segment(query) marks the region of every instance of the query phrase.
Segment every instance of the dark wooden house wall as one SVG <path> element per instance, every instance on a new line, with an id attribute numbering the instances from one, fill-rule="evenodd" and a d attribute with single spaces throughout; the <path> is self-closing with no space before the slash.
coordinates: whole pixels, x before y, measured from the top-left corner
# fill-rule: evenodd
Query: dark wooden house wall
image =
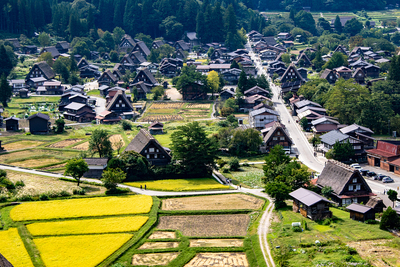
<path id="1" fill-rule="evenodd" d="M 48 121 L 44 119 L 37 117 L 36 117 L 29 120 L 29 125 L 30 131 L 32 134 L 41 133 L 47 133 L 48 131 Z"/>

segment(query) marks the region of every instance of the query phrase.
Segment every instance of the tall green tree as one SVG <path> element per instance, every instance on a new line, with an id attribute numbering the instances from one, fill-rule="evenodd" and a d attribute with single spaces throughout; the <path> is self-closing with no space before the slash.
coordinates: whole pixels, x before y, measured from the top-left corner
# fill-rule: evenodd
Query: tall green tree
<path id="1" fill-rule="evenodd" d="M 116 189 L 118 185 L 118 183 L 120 183 L 126 179 L 126 173 L 120 169 L 118 168 L 116 169 L 108 169 L 103 172 L 102 179 L 101 179 L 104 185 L 107 189 L 107 190 L 112 192 L 112 191 Z"/>
<path id="2" fill-rule="evenodd" d="M 89 171 L 88 165 L 84 159 L 78 159 L 74 158 L 69 160 L 68 161 L 65 167 L 65 170 L 64 175 L 69 175 L 73 177 L 77 182 L 77 186 L 81 185 L 80 184 L 81 177 L 83 176 L 85 172 Z"/>
<path id="3" fill-rule="evenodd" d="M 8 107 L 7 101 L 11 98 L 12 94 L 12 89 L 8 82 L 6 77 L 4 73 L 1 75 L 0 82 L 0 103 L 2 103 L 3 107 Z"/>
<path id="4" fill-rule="evenodd" d="M 339 33 L 342 33 L 343 29 L 343 27 L 341 23 L 339 15 L 337 15 L 334 22 L 334 26 L 335 30 Z"/>
<path id="5" fill-rule="evenodd" d="M 388 76 L 388 80 L 393 81 L 400 82 L 400 56 L 396 56 L 396 55 L 391 58 L 391 59 L 389 71 Z"/>
<path id="6" fill-rule="evenodd" d="M 347 56 L 339 52 L 335 52 L 329 60 L 324 64 L 322 68 L 324 69 L 328 68 L 329 69 L 333 69 L 342 66 L 346 66 L 348 65 Z"/>
<path id="7" fill-rule="evenodd" d="M 0 76 L 4 74 L 7 77 L 10 73 L 13 67 L 11 60 L 7 54 L 7 53 L 6 49 L 4 45 L 1 45 L 0 48 Z"/>
<path id="8" fill-rule="evenodd" d="M 387 193 L 389 200 L 391 200 L 393 204 L 393 208 L 394 206 L 395 201 L 397 201 L 397 197 L 398 195 L 397 191 L 390 189 L 391 190 L 387 191 Z"/>
<path id="9" fill-rule="evenodd" d="M 113 151 L 111 142 L 109 139 L 109 134 L 106 130 L 102 129 L 95 129 L 92 134 L 90 139 L 89 140 L 89 151 L 92 153 L 98 153 L 100 158 L 107 157 L 111 157 Z"/>
<path id="10" fill-rule="evenodd" d="M 215 161 L 217 157 L 218 145 L 215 139 L 208 137 L 203 127 L 197 122 L 193 122 L 182 126 L 178 126 L 176 131 L 171 135 L 172 145 L 172 153 L 173 157 L 183 169 L 187 173 L 194 176 L 203 175 L 210 175 L 215 165 Z"/>
<path id="11" fill-rule="evenodd" d="M 332 151 L 333 155 L 333 159 L 344 162 L 345 161 L 349 161 L 349 160 L 354 158 L 355 154 L 355 152 L 353 147 L 351 143 L 347 141 L 348 142 L 336 142 L 333 147 Z"/>
<path id="12" fill-rule="evenodd" d="M 389 206 L 385 212 L 383 214 L 380 223 L 380 229 L 385 230 L 391 229 L 398 228 L 400 224 L 400 221 L 396 211 Z"/>

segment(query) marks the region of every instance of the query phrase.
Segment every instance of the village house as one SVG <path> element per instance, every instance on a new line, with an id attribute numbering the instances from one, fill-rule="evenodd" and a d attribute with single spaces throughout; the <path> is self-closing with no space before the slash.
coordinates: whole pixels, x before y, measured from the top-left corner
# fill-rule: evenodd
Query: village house
<path id="1" fill-rule="evenodd" d="M 105 110 L 97 115 L 95 118 L 96 118 L 96 123 L 99 124 L 112 124 L 117 123 L 121 121 L 121 118 L 117 113 Z"/>
<path id="2" fill-rule="evenodd" d="M 234 98 L 235 96 L 235 89 L 233 88 L 228 88 L 224 90 L 219 94 L 219 96 L 222 101 L 226 100 L 230 98 Z"/>
<path id="3" fill-rule="evenodd" d="M 263 141 L 262 152 L 267 153 L 275 146 L 278 145 L 282 146 L 285 153 L 290 154 L 291 154 L 291 147 L 293 143 L 287 132 L 285 127 L 279 122 L 278 121 L 274 121 L 269 124 L 273 124 L 272 125 L 268 131 L 264 131 L 263 134 L 265 134 Z"/>
<path id="4" fill-rule="evenodd" d="M 125 119 L 129 119 L 135 117 L 136 115 L 133 108 L 124 91 L 120 90 L 118 90 L 113 97 L 109 102 L 106 107 L 106 110 L 118 114 L 123 118 Z"/>
<path id="5" fill-rule="evenodd" d="M 333 52 L 333 53 L 338 52 L 339 52 L 347 56 L 348 54 L 345 48 L 346 47 L 341 46 L 343 45 L 338 45 L 334 51 Z"/>
<path id="6" fill-rule="evenodd" d="M 96 114 L 92 109 L 91 107 L 86 104 L 85 104 L 73 102 L 68 105 L 64 107 L 64 111 L 63 114 L 64 118 L 73 121 L 80 122 L 90 122 L 94 120 L 96 116 Z"/>
<path id="7" fill-rule="evenodd" d="M 89 170 L 83 174 L 83 177 L 90 178 L 101 178 L 104 170 L 107 168 L 108 158 L 84 158 L 85 162 L 87 163 L 88 167 Z"/>
<path id="8" fill-rule="evenodd" d="M 374 147 L 375 139 L 371 135 L 375 133 L 372 130 L 366 127 L 355 124 L 351 124 L 353 125 L 346 126 L 341 128 L 340 131 L 343 133 L 353 137 L 356 138 L 364 143 L 364 149 L 373 149 Z"/>
<path id="9" fill-rule="evenodd" d="M 43 86 L 39 86 L 37 90 L 36 89 L 36 94 L 41 95 L 62 95 L 64 91 L 65 87 L 58 81 L 45 81 L 43 84 Z"/>
<path id="10" fill-rule="evenodd" d="M 332 201 L 336 202 L 339 206 L 345 206 L 349 205 L 353 203 L 367 203 L 371 197 L 375 196 L 359 171 L 351 167 L 350 166 L 334 160 L 328 160 L 323 170 L 319 176 L 316 182 L 317 187 L 321 189 L 325 187 L 330 187 L 333 191 L 330 196 Z"/>
<path id="11" fill-rule="evenodd" d="M 55 77 L 55 73 L 51 67 L 44 61 L 38 63 L 37 64 L 36 62 L 30 70 L 25 79 L 27 86 L 31 87 L 35 87 L 41 82 L 52 79 Z M 33 80 L 36 78 L 43 78 L 39 81 Z"/>
<path id="12" fill-rule="evenodd" d="M 248 97 L 244 97 L 244 101 L 240 101 L 239 108 L 239 110 L 243 112 L 247 112 L 254 109 L 254 107 L 262 103 L 269 102 L 272 100 L 264 96 L 256 94 Z"/>
<path id="13" fill-rule="evenodd" d="M 51 126 L 50 117 L 47 115 L 40 112 L 30 116 L 27 120 L 29 121 L 29 130 L 31 134 L 45 134 L 49 133 L 51 129 L 50 126 Z"/>
<path id="14" fill-rule="evenodd" d="M 110 86 L 112 84 L 116 85 L 118 81 L 118 78 L 109 70 L 105 70 L 101 75 L 98 80 L 99 85 L 106 85 Z"/>
<path id="15" fill-rule="evenodd" d="M 69 105 L 69 104 L 74 102 L 76 103 L 87 104 L 88 102 L 88 96 L 86 96 L 78 92 L 72 91 L 68 91 L 70 92 L 66 92 L 62 95 L 61 96 L 60 101 L 58 106 L 59 110 L 60 111 L 64 111 L 65 106 Z"/>
<path id="16" fill-rule="evenodd" d="M 258 94 L 256 95 L 261 95 L 267 97 L 270 95 L 270 92 L 258 86 L 255 86 L 245 91 L 244 92 L 244 96 L 247 97 L 252 96 Z"/>
<path id="17" fill-rule="evenodd" d="M 64 54 L 68 53 L 68 52 L 70 48 L 70 47 L 69 43 L 65 41 L 60 41 L 62 42 L 58 42 L 55 47 L 58 51 L 60 54 Z"/>
<path id="18" fill-rule="evenodd" d="M 366 157 L 366 153 L 364 149 L 364 145 L 363 141 L 360 140 L 349 135 L 345 134 L 338 130 L 333 130 L 321 136 L 320 135 L 321 141 L 321 145 L 320 143 L 319 148 L 324 154 L 333 148 L 334 144 L 337 142 L 341 143 L 345 143 L 349 142 L 352 146 L 355 152 L 355 155 L 353 160 L 356 160 L 365 161 Z"/>
<path id="19" fill-rule="evenodd" d="M 297 213 L 298 212 L 305 217 L 314 220 L 323 220 L 327 218 L 332 218 L 332 213 L 329 209 L 329 204 L 333 204 L 333 202 L 322 196 L 312 191 L 308 190 L 304 188 L 300 188 L 288 194 L 293 198 L 293 212 Z"/>
<path id="20" fill-rule="evenodd" d="M 271 49 L 267 49 L 260 51 L 260 58 L 263 60 L 267 60 L 274 61 L 277 56 L 279 54 L 275 51 Z"/>
<path id="21" fill-rule="evenodd" d="M 298 114 L 298 110 L 303 109 L 305 107 L 312 107 L 321 108 L 323 107 L 319 104 L 315 102 L 308 100 L 302 100 L 300 101 L 294 102 L 291 107 L 292 111 L 294 116 Z M 326 112 L 326 110 L 322 111 L 325 112 Z M 325 113 L 320 113 L 323 114 Z"/>
<path id="22" fill-rule="evenodd" d="M 153 49 L 157 49 L 164 45 L 166 43 L 162 40 L 154 40 L 151 47 Z"/>
<path id="23" fill-rule="evenodd" d="M 142 81 L 139 82 L 134 84 L 132 84 L 132 93 L 134 93 L 134 91 L 135 87 L 137 91 L 136 98 L 140 100 L 141 99 L 147 99 L 147 94 L 151 93 L 151 86 L 148 86 Z"/>
<path id="24" fill-rule="evenodd" d="M 363 67 L 363 71 L 365 72 L 365 76 L 368 77 L 375 78 L 379 78 L 380 68 L 377 66 L 370 64 L 367 66 Z"/>
<path id="25" fill-rule="evenodd" d="M 136 66 L 138 66 L 143 63 L 146 62 L 145 56 L 142 55 L 140 51 L 136 51 L 134 50 L 129 54 L 129 58 L 133 61 L 131 63 L 135 65 Z M 128 61 L 127 63 L 129 63 Z M 122 65 L 122 62 L 121 63 Z"/>
<path id="26" fill-rule="evenodd" d="M 163 134 L 164 132 L 163 133 L 163 128 L 164 124 L 160 122 L 156 121 L 151 123 L 148 129 L 149 129 L 150 134 L 154 135 L 159 134 Z"/>
<path id="27" fill-rule="evenodd" d="M 336 73 L 332 70 L 328 69 L 325 69 L 321 75 L 320 74 L 320 79 L 325 79 L 331 84 L 335 84 L 336 80 L 337 82 L 338 77 Z"/>
<path id="28" fill-rule="evenodd" d="M 173 46 L 176 50 L 179 50 L 180 49 L 184 51 L 189 51 L 190 49 L 189 45 L 185 42 L 182 40 L 178 40 L 180 41 L 176 41 Z"/>
<path id="29" fill-rule="evenodd" d="M 151 164 L 157 166 L 161 166 L 169 164 L 171 160 L 171 156 L 169 150 L 169 149 L 162 147 L 160 143 L 145 129 L 141 129 L 139 132 L 129 144 L 126 148 L 124 152 L 130 151 L 134 151 L 140 154 L 146 158 Z"/>
<path id="30" fill-rule="evenodd" d="M 339 122 L 333 119 L 326 117 L 321 117 L 321 118 L 311 121 L 312 126 L 311 128 L 314 133 L 319 134 L 323 134 L 333 130 L 336 130 L 340 124 Z"/>
<path id="31" fill-rule="evenodd" d="M 311 61 L 307 55 L 304 53 L 302 53 L 298 55 L 297 59 L 294 63 L 296 66 L 308 68 L 312 66 L 313 65 Z"/>
<path id="32" fill-rule="evenodd" d="M 37 46 L 33 45 L 26 45 L 28 46 L 24 46 L 22 49 L 22 53 L 27 55 L 32 54 L 36 54 L 38 53 L 38 49 Z"/>
<path id="33" fill-rule="evenodd" d="M 384 170 L 395 173 L 396 174 L 400 174 L 400 141 L 388 140 L 377 140 L 377 144 L 375 149 L 371 149 L 366 151 L 368 160 L 368 165 L 373 166 L 379 167 Z"/>
<path id="34" fill-rule="evenodd" d="M 136 43 L 129 35 L 127 35 L 123 37 L 120 44 L 119 45 L 119 51 L 127 52 L 132 50 L 134 47 Z"/>
<path id="35" fill-rule="evenodd" d="M 239 69 L 233 68 L 228 70 L 222 71 L 221 75 L 226 82 L 226 85 L 237 85 L 240 76 L 241 70 Z"/>
<path id="36" fill-rule="evenodd" d="M 339 77 L 337 78 L 342 78 L 346 80 L 350 79 L 352 77 L 352 73 L 351 69 L 347 68 L 348 67 L 340 66 L 342 67 L 334 68 L 333 70 L 336 74 Z"/>
<path id="37" fill-rule="evenodd" d="M 21 79 L 17 80 L 11 80 L 9 84 L 12 88 L 14 94 L 15 93 L 24 88 L 25 88 L 25 80 Z"/>
<path id="38" fill-rule="evenodd" d="M 194 46 L 199 46 L 200 44 L 200 42 L 197 36 L 197 33 L 195 32 L 187 32 L 184 39 L 188 41 L 189 43 L 190 48 L 193 49 Z"/>
<path id="39" fill-rule="evenodd" d="M 265 124 L 269 123 L 273 121 L 279 121 L 279 114 L 277 111 L 265 108 L 260 108 L 262 109 L 254 110 L 249 112 L 249 125 L 253 128 L 260 130 L 264 128 Z"/>
<path id="40" fill-rule="evenodd" d="M 183 88 L 182 89 L 182 99 L 185 100 L 204 100 L 208 98 L 207 94 L 207 90 L 205 86 L 200 82 L 195 82 L 188 84 Z"/>
<path id="41" fill-rule="evenodd" d="M 57 59 L 60 55 L 60 53 L 55 46 L 50 46 L 52 47 L 44 47 L 40 52 L 40 54 L 47 53 L 45 52 L 51 53 L 51 55 L 53 59 Z"/>
<path id="42" fill-rule="evenodd" d="M 290 91 L 293 92 L 297 92 L 301 85 L 306 81 L 303 77 L 298 71 L 296 67 L 295 67 L 293 63 L 291 63 L 284 73 L 280 79 L 281 85 L 281 94 L 283 95 Z"/>
<path id="43" fill-rule="evenodd" d="M 137 74 L 133 81 L 133 84 L 135 84 L 141 81 L 143 81 L 146 85 L 150 87 L 154 87 L 159 85 L 157 81 L 152 74 L 149 69 L 145 68 L 144 69 L 140 69 Z"/>

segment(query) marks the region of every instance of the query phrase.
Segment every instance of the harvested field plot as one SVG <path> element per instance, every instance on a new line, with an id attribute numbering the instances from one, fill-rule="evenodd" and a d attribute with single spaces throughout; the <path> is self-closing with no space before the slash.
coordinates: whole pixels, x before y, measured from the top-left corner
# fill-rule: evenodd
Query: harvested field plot
<path id="1" fill-rule="evenodd" d="M 21 180 L 24 181 L 25 186 L 19 190 L 16 196 L 18 198 L 25 195 L 35 196 L 44 193 L 51 192 L 56 193 L 60 192 L 64 190 L 72 194 L 74 189 L 79 189 L 75 183 L 59 180 L 59 179 L 46 176 L 42 176 L 28 173 L 9 171 L 7 173 L 8 178 L 14 183 Z M 98 186 L 86 184 L 82 184 L 81 187 L 85 189 L 87 195 L 100 194 L 105 193 L 105 188 L 101 186 Z"/>
<path id="2" fill-rule="evenodd" d="M 26 250 L 16 228 L 11 228 L 6 231 L 0 231 L 0 253 L 15 267 L 27 267 L 34 266 L 27 251 Z"/>
<path id="3" fill-rule="evenodd" d="M 207 114 L 201 115 L 203 114 L 200 114 L 196 115 L 185 115 L 185 117 L 190 118 L 199 118 L 208 117 L 208 115 Z"/>
<path id="4" fill-rule="evenodd" d="M 190 247 L 242 247 L 243 245 L 243 240 L 241 239 L 193 239 L 191 240 L 190 241 Z"/>
<path id="5" fill-rule="evenodd" d="M 77 199 L 59 200 L 44 202 L 34 202 L 24 203 L 12 209 L 10 213 L 11 218 L 15 221 L 38 220 L 68 218 L 90 217 L 97 216 L 116 215 L 135 214 L 148 213 L 150 210 L 153 203 L 151 196 L 141 195 L 135 195 L 137 196 L 121 197 L 109 197 L 95 198 Z"/>
<path id="6" fill-rule="evenodd" d="M 176 258 L 179 254 L 178 252 L 173 252 L 175 253 L 157 253 L 141 254 L 137 254 L 133 256 L 132 261 L 132 265 L 140 265 L 149 266 L 162 265 L 166 265 Z"/>
<path id="7" fill-rule="evenodd" d="M 187 104 L 186 108 L 191 109 L 209 109 L 211 104 Z"/>
<path id="8" fill-rule="evenodd" d="M 234 209 L 258 209 L 262 207 L 264 201 L 258 198 L 249 195 L 239 194 L 224 194 L 226 195 L 205 196 L 178 198 L 166 199 L 162 201 L 162 210 L 211 210 Z"/>
<path id="9" fill-rule="evenodd" d="M 29 149 L 27 150 L 0 154 L 0 162 L 7 163 L 11 163 L 33 158 L 49 157 L 51 156 L 66 159 L 73 157 L 77 155 L 77 152 L 71 151 L 62 151 L 43 149 Z"/>
<path id="10" fill-rule="evenodd" d="M 162 249 L 171 248 L 175 248 L 179 246 L 179 242 L 146 242 L 138 249 Z"/>
<path id="11" fill-rule="evenodd" d="M 182 107 L 184 103 L 180 102 L 176 102 L 178 103 L 153 103 L 150 108 L 153 109 L 178 109 Z"/>
<path id="12" fill-rule="evenodd" d="M 148 238 L 151 239 L 172 239 L 176 238 L 176 234 L 175 232 L 161 231 L 156 231 Z"/>
<path id="13" fill-rule="evenodd" d="M 370 240 L 372 241 L 352 242 L 346 244 L 353 248 L 355 248 L 362 258 L 365 259 L 370 260 L 372 265 L 379 267 L 385 267 L 390 265 L 386 264 L 389 263 L 393 266 L 400 266 L 400 250 L 388 246 L 391 241 L 387 240 Z M 384 259 L 387 263 L 381 260 Z"/>
<path id="14" fill-rule="evenodd" d="M 137 231 L 145 224 L 149 217 L 141 216 L 128 216 L 126 217 L 116 217 L 96 219 L 80 220 L 73 220 L 52 222 L 36 223 L 31 224 L 27 225 L 28 230 L 30 231 L 33 236 L 60 235 L 85 234 L 115 233 L 122 232 L 133 232 Z"/>
<path id="15" fill-rule="evenodd" d="M 103 235 L 90 235 L 72 236 L 50 237 L 34 239 L 34 242 L 39 250 L 42 259 L 46 266 L 47 267 L 62 267 L 79 266 L 92 267 L 96 266 L 118 249 L 134 235 L 128 234 L 105 234 Z"/>
<path id="16" fill-rule="evenodd" d="M 23 149 L 27 148 L 36 147 L 43 144 L 45 142 L 35 141 L 25 140 L 22 140 L 18 141 L 6 144 L 3 145 L 4 149 L 9 151 L 12 150 Z"/>
<path id="17" fill-rule="evenodd" d="M 187 267 L 241 267 L 245 267 L 249 266 L 248 263 L 247 258 L 245 253 L 232 253 L 226 252 L 224 253 L 200 253 L 195 256 L 189 263 L 184 266 Z"/>
<path id="18" fill-rule="evenodd" d="M 153 116 L 147 116 L 141 119 L 141 121 L 151 122 L 158 121 L 170 121 L 179 120 L 183 120 L 183 117 L 179 115 L 155 115 Z"/>
<path id="19" fill-rule="evenodd" d="M 72 149 L 81 150 L 85 151 L 88 150 L 89 146 L 89 142 L 86 142 L 82 143 L 73 147 L 72 148 Z"/>
<path id="20" fill-rule="evenodd" d="M 121 135 L 119 134 L 115 135 L 113 135 L 109 138 L 112 144 L 112 148 L 115 150 L 116 150 L 119 142 L 122 141 L 122 146 L 126 144 L 125 143 Z"/>
<path id="21" fill-rule="evenodd" d="M 55 148 L 62 148 L 70 146 L 74 144 L 83 140 L 84 139 L 68 139 L 61 141 L 48 146 L 48 147 Z"/>
<path id="22" fill-rule="evenodd" d="M 45 165 L 58 163 L 62 161 L 61 159 L 53 157 L 44 157 L 46 156 L 36 159 L 30 159 L 12 162 L 11 164 L 15 166 L 23 167 L 32 168 L 43 166 Z"/>
<path id="23" fill-rule="evenodd" d="M 207 236 L 211 237 L 222 236 L 245 236 L 246 234 L 247 227 L 250 221 L 250 217 L 246 214 L 237 214 L 233 215 L 206 215 L 184 216 L 161 216 L 159 219 L 158 229 L 170 229 L 179 230 L 186 236 Z"/>

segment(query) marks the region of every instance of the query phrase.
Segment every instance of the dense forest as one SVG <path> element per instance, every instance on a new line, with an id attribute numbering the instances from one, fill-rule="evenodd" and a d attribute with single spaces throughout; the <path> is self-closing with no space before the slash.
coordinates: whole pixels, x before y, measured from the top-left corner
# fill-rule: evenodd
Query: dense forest
<path id="1" fill-rule="evenodd" d="M 2 14 L 0 18 L 0 31 L 31 36 L 36 32 L 44 31 L 65 38 L 70 41 L 75 37 L 87 36 L 99 29 L 103 31 L 112 31 L 115 27 L 119 27 L 132 36 L 141 33 L 154 37 L 163 37 L 167 40 L 173 41 L 182 38 L 183 32 L 198 31 L 199 35 L 205 42 L 218 41 L 224 41 L 228 38 L 235 39 L 238 30 L 243 28 L 247 31 L 252 29 L 261 30 L 265 27 L 265 20 L 259 13 L 248 8 L 243 2 L 235 0 L 212 1 L 206 0 L 201 3 L 195 0 L 85 0 L 65 1 L 61 2 L 54 0 L 0 0 L 0 6 Z"/>

